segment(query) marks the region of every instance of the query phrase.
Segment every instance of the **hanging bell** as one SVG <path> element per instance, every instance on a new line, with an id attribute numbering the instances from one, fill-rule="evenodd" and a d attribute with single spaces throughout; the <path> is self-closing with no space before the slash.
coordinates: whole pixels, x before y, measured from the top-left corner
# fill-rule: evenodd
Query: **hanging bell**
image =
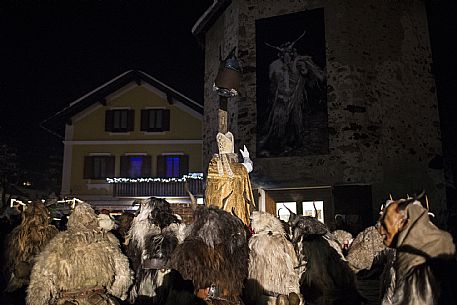
<path id="1" fill-rule="evenodd" d="M 235 55 L 235 47 L 232 50 L 224 61 L 221 61 L 218 73 L 213 86 L 213 90 L 217 92 L 218 95 L 225 97 L 233 97 L 237 95 L 239 89 L 241 74 L 241 68 L 238 60 Z"/>

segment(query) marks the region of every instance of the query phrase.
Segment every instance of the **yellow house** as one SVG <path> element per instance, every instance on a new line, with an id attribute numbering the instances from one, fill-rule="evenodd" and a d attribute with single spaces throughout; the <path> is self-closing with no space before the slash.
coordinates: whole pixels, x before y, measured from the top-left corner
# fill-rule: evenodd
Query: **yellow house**
<path id="1" fill-rule="evenodd" d="M 73 102 L 67 107 L 43 122 L 42 127 L 63 138 L 64 148 L 63 171 L 61 195 L 75 197 L 88 201 L 97 208 L 124 209 L 128 208 L 135 198 L 154 196 L 167 198 L 171 202 L 188 202 L 188 197 L 183 186 L 186 182 L 189 186 L 191 191 L 198 196 L 202 194 L 202 106 L 142 71 L 131 70 L 120 75 Z"/>

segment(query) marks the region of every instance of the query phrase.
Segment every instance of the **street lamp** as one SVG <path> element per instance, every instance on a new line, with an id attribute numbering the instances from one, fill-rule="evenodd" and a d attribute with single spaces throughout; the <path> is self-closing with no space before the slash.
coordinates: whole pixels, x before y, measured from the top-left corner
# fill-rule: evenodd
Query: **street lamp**
<path id="1" fill-rule="evenodd" d="M 241 75 L 242 70 L 238 61 L 235 54 L 236 47 L 234 47 L 228 55 L 223 61 L 221 60 L 218 72 L 213 86 L 213 90 L 216 91 L 219 96 L 219 108 L 218 113 L 219 123 L 219 132 L 224 133 L 224 134 L 228 131 L 227 116 L 227 106 L 228 98 L 234 97 L 238 95 L 239 88 Z"/>

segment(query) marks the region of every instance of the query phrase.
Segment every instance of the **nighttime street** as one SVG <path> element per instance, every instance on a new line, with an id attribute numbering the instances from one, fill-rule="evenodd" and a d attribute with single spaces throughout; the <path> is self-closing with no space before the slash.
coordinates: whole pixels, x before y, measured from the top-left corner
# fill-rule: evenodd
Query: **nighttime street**
<path id="1" fill-rule="evenodd" d="M 261 1 L 239 0 L 79 0 L 57 1 L 6 0 L 0 2 L 0 26 L 2 69 L 0 83 L 0 305 L 457 305 L 457 119 L 457 0 L 378 1 L 374 0 L 265 0 Z"/>

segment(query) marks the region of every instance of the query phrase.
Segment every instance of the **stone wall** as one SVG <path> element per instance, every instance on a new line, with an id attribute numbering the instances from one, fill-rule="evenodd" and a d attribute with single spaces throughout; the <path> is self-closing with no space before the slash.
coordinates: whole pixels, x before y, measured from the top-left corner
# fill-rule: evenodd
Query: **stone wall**
<path id="1" fill-rule="evenodd" d="M 208 164 L 210 156 L 217 151 L 215 136 L 217 132 L 217 96 L 211 89 L 217 70 L 220 47 L 224 57 L 234 45 L 243 68 L 241 96 L 229 101 L 229 129 L 234 133 L 238 149 L 245 143 L 254 158 L 254 171 L 251 175 L 253 185 L 266 188 L 273 187 L 292 187 L 363 183 L 372 185 L 373 205 L 375 211 L 391 192 L 395 198 L 424 188 L 428 193 L 432 209 L 436 211 L 445 207 L 445 189 L 441 158 L 440 128 L 434 80 L 431 73 L 431 53 L 424 2 L 419 0 L 401 1 L 358 0 L 348 1 L 341 0 L 315 1 L 290 0 L 242 1 L 234 0 L 207 32 L 205 38 L 206 63 L 205 72 L 204 155 L 204 164 Z M 255 19 L 324 7 L 325 20 L 328 116 L 329 136 L 329 154 L 287 158 L 256 158 L 256 66 Z"/>

